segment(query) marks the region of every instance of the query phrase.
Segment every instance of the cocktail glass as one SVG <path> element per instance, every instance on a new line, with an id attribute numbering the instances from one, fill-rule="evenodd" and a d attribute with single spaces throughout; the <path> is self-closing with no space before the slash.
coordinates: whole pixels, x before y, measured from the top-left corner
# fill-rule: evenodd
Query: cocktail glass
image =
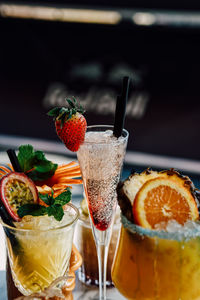
<path id="1" fill-rule="evenodd" d="M 131 300 L 189 300 L 200 300 L 200 225 L 190 224 L 187 229 L 182 230 L 178 229 L 170 232 L 159 230 L 151 230 L 140 227 L 131 223 L 122 215 L 122 224 L 118 248 L 115 254 L 114 262 L 112 268 L 112 279 L 115 286 L 123 296 Z"/>
<path id="2" fill-rule="evenodd" d="M 51 284 L 56 279 L 65 275 L 68 269 L 71 253 L 74 230 L 76 222 L 79 216 L 79 211 L 73 204 L 67 204 L 65 207 L 65 212 L 59 228 L 58 225 L 54 228 L 49 229 L 49 225 L 48 216 L 38 217 L 33 218 L 40 218 L 42 228 L 32 229 L 32 226 L 26 226 L 27 229 L 8 226 L 1 221 L 5 233 L 7 250 L 13 279 L 14 282 L 19 291 L 24 295 L 28 295 L 43 290 Z"/>
<path id="3" fill-rule="evenodd" d="M 89 217 L 80 212 L 80 217 L 77 224 L 75 231 L 74 242 L 82 257 L 83 261 L 81 266 L 78 271 L 78 277 L 80 281 L 87 285 L 99 285 L 98 270 L 98 261 L 97 257 L 96 248 L 93 236 L 90 222 Z M 121 225 L 120 218 L 119 216 L 115 221 L 113 225 L 112 232 L 109 249 L 108 254 L 107 264 L 106 283 L 107 287 L 112 287 L 113 285 L 111 277 L 111 268 L 115 252 L 119 234 Z"/>
<path id="4" fill-rule="evenodd" d="M 77 153 L 82 175 L 89 212 L 92 229 L 93 234 L 97 249 L 98 264 L 99 270 L 99 299 L 106 299 L 106 274 L 108 250 L 111 236 L 114 217 L 117 202 L 116 189 L 119 179 L 122 165 L 125 154 L 128 137 L 128 132 L 124 129 L 120 138 L 111 138 L 113 127 L 105 125 L 97 125 L 93 126 L 88 126 L 84 142 L 80 147 Z"/>

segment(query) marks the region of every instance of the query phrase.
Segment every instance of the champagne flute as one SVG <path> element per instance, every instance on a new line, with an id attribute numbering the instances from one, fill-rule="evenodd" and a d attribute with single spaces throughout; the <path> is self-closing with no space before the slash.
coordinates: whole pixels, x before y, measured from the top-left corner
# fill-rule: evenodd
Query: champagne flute
<path id="1" fill-rule="evenodd" d="M 122 166 L 127 144 L 128 137 L 128 133 L 124 128 L 122 131 L 122 135 L 117 139 L 113 134 L 113 126 L 103 125 L 96 125 L 92 126 L 88 126 L 84 142 L 80 147 L 77 154 L 81 170 L 87 202 L 93 234 L 97 250 L 99 273 L 99 300 L 106 299 L 106 274 L 108 250 L 111 236 L 116 206 L 117 205 L 116 188 L 119 181 Z"/>

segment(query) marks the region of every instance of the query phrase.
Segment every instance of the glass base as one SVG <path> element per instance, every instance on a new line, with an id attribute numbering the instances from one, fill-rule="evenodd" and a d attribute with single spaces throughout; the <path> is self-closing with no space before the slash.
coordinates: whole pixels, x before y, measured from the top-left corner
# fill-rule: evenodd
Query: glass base
<path id="1" fill-rule="evenodd" d="M 116 300 L 116 297 L 115 299 L 113 298 L 107 298 L 106 296 L 106 300 Z M 94 298 L 91 299 L 93 300 L 99 300 L 99 298 L 98 297 L 94 297 Z"/>
<path id="2" fill-rule="evenodd" d="M 99 284 L 99 280 L 86 275 L 85 273 L 81 272 L 81 270 L 79 270 L 78 273 L 78 277 L 79 281 L 80 281 L 84 284 L 88 286 L 97 286 L 98 288 Z M 113 282 L 109 281 L 106 281 L 106 287 L 114 287 Z"/>

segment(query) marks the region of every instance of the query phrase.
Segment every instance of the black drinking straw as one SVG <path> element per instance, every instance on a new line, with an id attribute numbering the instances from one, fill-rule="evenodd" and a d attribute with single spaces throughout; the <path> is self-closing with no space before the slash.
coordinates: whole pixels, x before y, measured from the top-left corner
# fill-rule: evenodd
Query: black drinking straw
<path id="1" fill-rule="evenodd" d="M 9 158 L 13 168 L 15 172 L 22 172 L 21 167 L 20 167 L 18 159 L 14 150 L 12 149 L 8 149 L 7 152 Z"/>
<path id="2" fill-rule="evenodd" d="M 13 227 L 15 227 L 15 226 L 12 219 L 10 215 L 5 207 L 3 202 L 1 198 L 0 201 L 0 215 L 4 223 Z M 7 152 L 8 155 L 13 168 L 15 172 L 21 172 L 21 167 L 20 167 L 18 159 L 14 150 L 12 149 L 8 149 Z"/>
<path id="3" fill-rule="evenodd" d="M 1 198 L 0 200 L 0 216 L 3 222 L 8 225 L 12 227 L 16 227 L 15 226 L 12 219 L 5 206 Z M 18 161 L 18 159 L 13 149 L 10 149 L 6 151 L 8 155 L 13 168 L 15 172 L 20 172 L 22 171 Z M 10 240 L 11 244 L 15 247 L 19 246 L 19 243 L 14 234 L 5 227 L 4 226 L 4 230 L 7 236 Z"/>
<path id="4" fill-rule="evenodd" d="M 122 131 L 124 126 L 125 115 L 126 111 L 126 106 L 128 95 L 129 85 L 129 81 L 130 83 L 129 77 L 125 76 L 123 79 L 122 91 L 120 96 L 117 96 L 117 100 L 115 114 L 114 128 L 113 132 L 114 136 L 118 138 L 119 137 L 122 135 Z"/>
<path id="5" fill-rule="evenodd" d="M 6 224 L 10 226 L 15 227 L 11 217 L 6 208 L 4 204 L 1 198 L 0 200 L 0 214 L 2 221 Z M 13 169 L 17 172 L 21 172 L 21 168 L 18 161 L 17 157 L 14 150 L 13 149 L 9 149 L 8 151 L 7 149 L 7 153 L 11 162 Z"/>

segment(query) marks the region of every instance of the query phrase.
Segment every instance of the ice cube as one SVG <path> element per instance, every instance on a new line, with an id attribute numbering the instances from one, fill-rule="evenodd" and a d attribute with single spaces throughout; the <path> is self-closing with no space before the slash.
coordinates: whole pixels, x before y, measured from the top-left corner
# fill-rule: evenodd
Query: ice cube
<path id="1" fill-rule="evenodd" d="M 200 223 L 195 221 L 188 220 L 184 225 L 184 229 L 195 230 L 199 231 L 200 233 Z"/>
<path id="2" fill-rule="evenodd" d="M 167 224 L 166 229 L 167 232 L 171 232 L 173 233 L 182 231 L 183 233 L 184 229 L 183 226 L 180 224 L 175 220 L 169 220 Z"/>
<path id="3" fill-rule="evenodd" d="M 25 229 L 42 230 L 47 230 L 55 228 L 64 226 L 72 222 L 73 218 L 74 218 L 70 211 L 67 210 L 64 212 L 64 216 L 61 221 L 57 221 L 53 216 L 46 216 L 48 215 L 42 216 L 27 216 L 23 217 L 21 222 L 16 222 L 16 227 Z"/>
<path id="4" fill-rule="evenodd" d="M 111 130 L 107 130 L 103 133 L 103 137 L 112 137 L 113 135 L 113 131 Z"/>
<path id="5" fill-rule="evenodd" d="M 166 228 L 167 223 L 163 221 L 164 222 L 161 222 L 157 224 L 155 224 L 155 230 L 161 231 L 159 230 L 165 230 Z"/>

